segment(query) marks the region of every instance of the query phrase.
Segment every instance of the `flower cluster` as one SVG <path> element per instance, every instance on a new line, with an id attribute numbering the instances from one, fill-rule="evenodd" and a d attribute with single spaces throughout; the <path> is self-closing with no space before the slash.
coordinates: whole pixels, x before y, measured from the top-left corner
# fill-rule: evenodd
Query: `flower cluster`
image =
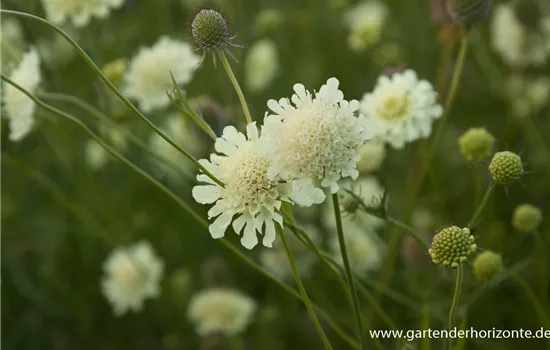
<path id="1" fill-rule="evenodd" d="M 474 243 L 475 239 L 468 228 L 461 228 L 456 226 L 452 226 L 442 230 L 434 236 L 429 253 L 431 255 L 433 263 L 455 268 L 465 261 L 466 261 L 469 256 L 476 251 L 477 247 Z"/>
<path id="2" fill-rule="evenodd" d="M 119 8 L 123 5 L 125 0 L 95 0 L 91 1 L 73 0 L 42 0 L 42 1 L 47 18 L 54 23 L 60 25 L 64 24 L 70 19 L 73 24 L 78 27 L 86 27 L 92 18 L 95 17 L 102 19 L 108 17 L 108 16 L 112 10 Z"/>

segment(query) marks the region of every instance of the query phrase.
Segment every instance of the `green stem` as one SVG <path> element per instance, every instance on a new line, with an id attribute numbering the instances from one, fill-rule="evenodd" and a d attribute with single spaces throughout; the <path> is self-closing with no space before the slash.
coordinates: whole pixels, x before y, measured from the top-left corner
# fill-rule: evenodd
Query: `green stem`
<path id="1" fill-rule="evenodd" d="M 38 105 L 48 111 L 58 116 L 68 120 L 74 123 L 82 129 L 92 138 L 105 148 L 107 152 L 144 178 L 159 189 L 173 200 L 186 212 L 204 228 L 208 230 L 209 224 L 185 202 L 161 183 L 133 163 L 110 146 L 92 131 L 86 125 L 76 118 L 45 103 L 3 75 L 0 75 L 3 80 L 20 90 Z M 232 243 L 224 239 L 217 240 L 236 255 L 253 269 L 269 279 L 278 285 L 288 293 L 299 300 L 303 301 L 302 297 L 296 290 L 285 283 L 272 274 L 266 271 L 252 259 L 245 255 Z M 358 347 L 356 343 L 332 318 L 328 313 L 319 307 L 313 304 L 315 310 L 343 340 L 352 346 Z"/>
<path id="2" fill-rule="evenodd" d="M 333 349 L 323 329 L 318 320 L 310 300 L 300 277 L 296 267 L 292 252 L 287 242 L 284 231 L 284 228 L 277 227 L 285 250 L 288 257 L 293 274 L 304 303 L 314 325 L 324 345 L 325 349 Z"/>
<path id="3" fill-rule="evenodd" d="M 468 223 L 468 227 L 472 228 L 471 227 L 476 224 L 476 222 L 481 214 L 483 210 L 486 205 L 494 187 L 494 183 L 491 183 L 487 189 L 483 198 L 475 213 Z"/>
<path id="4" fill-rule="evenodd" d="M 386 220 L 391 223 L 397 227 L 402 229 L 411 235 L 418 243 L 424 247 L 424 248 L 429 249 L 430 247 L 429 243 L 421 236 L 411 227 L 401 222 L 396 219 L 390 217 Z"/>
<path id="5" fill-rule="evenodd" d="M 129 100 L 125 98 L 112 82 L 105 76 L 101 70 L 79 45 L 65 32 L 59 27 L 40 17 L 30 14 L 22 12 L 0 9 L 0 13 L 11 14 L 17 16 L 30 18 L 43 23 L 54 29 L 58 33 L 65 38 L 100 78 L 117 97 L 144 122 L 156 133 L 164 139 L 197 166 L 201 171 L 215 182 L 222 187 L 224 187 L 223 183 L 212 174 L 204 167 L 187 151 L 174 142 L 172 139 L 156 126 L 132 104 Z"/>
<path id="6" fill-rule="evenodd" d="M 223 66 L 226 71 L 233 86 L 237 94 L 241 104 L 246 120 L 247 124 L 252 123 L 252 118 L 245 99 L 244 95 L 236 78 L 234 74 L 228 61 L 224 51 L 220 49 L 217 52 Z"/>
<path id="7" fill-rule="evenodd" d="M 544 328 L 550 329 L 550 318 L 547 313 L 547 311 L 539 300 L 536 295 L 525 280 L 519 276 L 515 275 L 514 279 L 519 285 L 522 289 L 530 301 L 538 316 L 540 321 Z"/>
<path id="8" fill-rule="evenodd" d="M 454 295 L 449 314 L 448 328 L 450 332 L 454 328 L 455 320 L 455 316 L 456 312 L 459 302 L 463 277 L 463 264 L 459 264 L 457 271 L 457 275 Z M 450 337 L 448 341 L 449 346 L 449 350 L 453 349 L 452 343 L 452 339 Z"/>
<path id="9" fill-rule="evenodd" d="M 338 194 L 335 193 L 332 196 L 334 212 L 336 222 L 339 244 L 343 262 L 348 285 L 352 295 L 354 304 L 354 310 L 357 326 L 357 331 L 359 332 L 359 336 L 362 349 L 366 349 L 366 340 L 363 331 L 363 327 L 361 315 L 361 310 L 357 293 L 353 277 L 343 231 Z"/>

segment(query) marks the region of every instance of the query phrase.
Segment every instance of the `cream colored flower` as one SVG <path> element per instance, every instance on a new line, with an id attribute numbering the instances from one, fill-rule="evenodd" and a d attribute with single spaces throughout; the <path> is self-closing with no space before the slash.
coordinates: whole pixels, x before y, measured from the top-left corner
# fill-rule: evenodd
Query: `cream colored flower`
<path id="1" fill-rule="evenodd" d="M 248 296 L 238 291 L 229 289 L 220 288 L 216 288 L 200 292 L 191 298 L 188 310 L 188 318 L 195 324 L 197 333 L 202 336 L 214 333 L 220 333 L 231 336 L 243 332 L 252 320 L 252 318 L 257 308 L 256 302 Z"/>
<path id="2" fill-rule="evenodd" d="M 376 171 L 380 168 L 386 156 L 385 143 L 378 141 L 369 141 L 362 145 L 357 152 L 360 157 L 357 166 L 360 173 L 364 174 Z"/>
<path id="3" fill-rule="evenodd" d="M 105 274 L 101 282 L 101 287 L 104 295 L 112 305 L 116 316 L 120 316 L 130 310 L 137 311 L 141 311 L 145 299 L 158 296 L 160 289 L 160 281 L 163 275 L 163 262 L 155 254 L 151 246 L 148 242 L 143 241 L 129 247 L 120 247 L 115 249 L 108 257 L 103 266 Z"/>
<path id="4" fill-rule="evenodd" d="M 93 17 L 103 19 L 109 16 L 111 11 L 122 7 L 124 0 L 42 0 L 47 19 L 55 24 L 60 25 L 65 24 L 69 19 L 76 27 L 83 27 L 87 25 Z"/>
<path id="5" fill-rule="evenodd" d="M 518 74 L 514 74 L 509 76 L 506 84 L 506 88 L 509 99 L 514 115 L 521 118 L 527 117 L 531 117 L 538 114 L 542 109 L 550 103 L 550 77 L 546 76 L 540 76 L 529 78 Z"/>
<path id="6" fill-rule="evenodd" d="M 379 42 L 384 27 L 387 21 L 389 11 L 386 4 L 379 1 L 362 1 L 347 10 L 344 17 L 345 24 L 350 30 L 348 41 L 350 48 L 355 51 L 361 51 L 370 48 Z"/>
<path id="7" fill-rule="evenodd" d="M 252 92 L 260 92 L 266 88 L 272 82 L 279 70 L 279 64 L 277 48 L 274 42 L 268 39 L 262 39 L 254 44 L 250 49 L 245 62 L 245 69 L 246 85 Z"/>
<path id="8" fill-rule="evenodd" d="M 4 82 L 3 87 L 3 98 L 4 106 L 9 123 L 10 130 L 9 139 L 12 141 L 19 141 L 25 137 L 31 130 L 34 124 L 34 114 L 36 107 L 35 103 L 26 95 L 15 87 Z M 32 94 L 40 82 L 41 78 L 40 67 L 40 62 L 37 50 L 33 47 L 23 57 L 18 67 L 13 70 L 9 77 L 14 82 Z"/>
<path id="9" fill-rule="evenodd" d="M 307 179 L 293 180 L 282 177 L 274 178 L 268 178 L 268 171 L 272 165 L 272 160 L 268 155 L 267 150 L 269 146 L 260 137 L 255 123 L 249 123 L 247 127 L 247 136 L 237 131 L 232 125 L 225 128 L 221 137 L 216 140 L 215 149 L 220 154 L 211 154 L 210 161 L 203 159 L 199 161 L 203 166 L 224 184 L 223 188 L 202 173 L 197 176 L 198 181 L 207 184 L 194 187 L 192 193 L 195 200 L 202 204 L 216 203 L 208 212 L 209 219 L 216 218 L 209 226 L 209 230 L 213 238 L 222 238 L 231 221 L 234 230 L 238 235 L 244 230 L 241 241 L 242 245 L 248 249 L 252 249 L 258 243 L 257 232 L 263 234 L 263 245 L 270 248 L 275 238 L 275 222 L 282 226 L 282 217 L 279 212 L 282 201 L 294 203 L 303 206 L 309 206 L 315 203 L 321 203 L 324 199 L 324 193 L 318 189 Z M 234 216 L 238 216 L 234 221 Z"/>
<path id="10" fill-rule="evenodd" d="M 165 92 L 172 90 L 173 86 L 170 74 L 170 71 L 178 83 L 184 85 L 190 82 L 193 76 L 195 70 L 201 58 L 194 53 L 190 44 L 181 41 L 175 40 L 165 36 L 160 38 L 152 47 L 148 48 L 142 47 L 136 56 L 132 59 L 124 76 L 123 81 L 122 92 L 128 97 L 134 99 L 138 102 L 139 108 L 145 112 L 149 112 L 155 109 L 162 108 L 168 106 L 170 102 Z"/>

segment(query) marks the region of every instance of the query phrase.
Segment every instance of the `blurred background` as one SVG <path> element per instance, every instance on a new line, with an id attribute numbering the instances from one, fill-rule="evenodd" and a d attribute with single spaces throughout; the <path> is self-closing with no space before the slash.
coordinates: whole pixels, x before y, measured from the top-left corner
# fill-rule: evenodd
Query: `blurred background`
<path id="1" fill-rule="evenodd" d="M 3 108 L 1 203 L 2 245 L 2 348 L 11 349 L 322 349 L 303 304 L 235 257 L 161 191 L 102 150 L 78 127 L 37 107 L 34 128 L 22 141 L 11 142 Z M 550 18 L 544 1 L 531 13 L 513 2 L 496 1 L 490 14 L 469 33 L 469 46 L 460 87 L 429 170 L 417 197 L 410 192 L 431 141 L 417 141 L 398 151 L 387 147 L 378 164 L 366 165 L 362 172 L 367 194 L 389 191 L 389 213 L 423 233 L 428 240 L 440 229 L 453 224 L 464 228 L 491 179 L 485 162 L 468 162 L 460 153 L 458 138 L 471 127 L 485 127 L 496 139 L 494 151 L 509 150 L 520 154 L 529 173 L 521 178 L 521 184 L 495 188 L 475 233 L 478 247 L 500 253 L 505 268 L 495 281 L 479 282 L 467 264 L 457 322 L 462 327 L 536 330 L 543 326 L 539 315 L 549 312 L 547 255 L 550 227 L 544 218 L 536 233 L 521 233 L 512 224 L 513 209 L 526 202 L 538 207 L 547 218 L 550 195 L 550 107 L 550 26 L 531 26 Z M 291 96 L 294 83 L 303 83 L 310 90 L 317 89 L 330 77 L 337 77 L 347 99 L 358 99 L 374 89 L 379 76 L 409 68 L 434 85 L 442 105 L 453 71 L 461 33 L 445 10 L 445 1 L 411 0 L 322 0 L 286 1 L 218 0 L 209 3 L 229 15 L 235 43 L 247 47 L 230 49 L 239 63 L 231 62 L 255 119 L 261 124 L 268 100 Z M 80 119 L 141 168 L 160 180 L 206 218 L 207 208 L 196 204 L 190 195 L 197 169 L 160 139 L 112 94 L 65 40 L 42 23 L 2 13 L 2 72 L 9 75 L 32 46 L 39 53 L 41 81 L 35 92 L 47 102 Z M 444 329 L 454 288 L 455 272 L 433 265 L 425 250 L 394 227 L 364 218 L 355 227 L 371 237 L 359 255 L 372 257 L 359 271 L 363 284 L 398 329 Z M 150 48 L 164 36 L 194 45 L 190 36 L 190 21 L 203 2 L 194 0 L 126 0 L 119 6 L 113 6 L 105 18 L 92 17 L 85 26 L 68 20 L 60 24 L 119 87 L 129 64 L 142 48 Z M 165 264 L 159 296 L 146 300 L 142 310 L 116 317 L 101 288 L 104 262 L 115 247 L 132 245 L 147 240 Z M 199 291 L 216 287 L 235 288 L 253 299 L 257 307 L 248 327 L 238 334 L 199 336 L 188 316 L 189 299 Z M 237 95 L 221 66 L 215 69 L 209 56 L 184 87 L 191 103 L 219 135 L 225 125 L 245 126 Z M 331 276 L 314 259 L 304 264 L 303 280 L 312 299 L 325 309 L 351 335 L 354 329 L 352 310 Z M 145 114 L 197 158 L 205 158 L 213 149 L 211 140 L 167 102 Z M 502 32 L 496 17 L 498 6 L 508 6 L 519 13 L 517 23 L 527 38 L 541 38 L 549 53 L 535 63 L 507 59 L 497 41 L 514 43 L 516 31 Z M 550 340 L 494 339 L 470 339 L 457 345 L 464 349 L 547 349 Z M 324 206 L 297 212 L 298 222 L 316 233 L 319 244 L 329 251 L 332 226 L 323 220 Z M 283 256 L 264 256 L 262 246 L 244 253 L 260 263 L 283 270 L 273 272 L 294 286 Z M 46 16 L 43 0 L 3 0 L 2 8 Z M 442 349 L 443 342 L 382 340 L 385 349 Z M 372 329 L 390 329 L 371 302 L 362 297 L 365 315 Z M 66 97 L 71 94 L 99 109 L 109 120 L 104 123 Z M 126 136 L 123 129 L 172 162 L 162 164 Z M 352 348 L 326 327 L 335 349 Z M 376 3 L 377 9 L 360 10 L 363 3 Z M 240 246 L 238 236 L 228 231 L 227 238 Z M 533 295 L 514 279 L 519 274 Z M 351 213 L 347 221 L 359 220 Z M 309 254 L 296 247 L 296 254 Z"/>

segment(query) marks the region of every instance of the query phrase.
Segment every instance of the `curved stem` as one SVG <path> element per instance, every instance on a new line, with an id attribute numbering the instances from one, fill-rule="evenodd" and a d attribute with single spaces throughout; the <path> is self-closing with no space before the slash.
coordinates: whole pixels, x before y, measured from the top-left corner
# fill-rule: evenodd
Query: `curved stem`
<path id="1" fill-rule="evenodd" d="M 468 227 L 472 227 L 476 222 L 481 214 L 483 210 L 486 205 L 494 187 L 494 183 L 491 183 L 487 189 L 482 201 L 477 208 L 476 212 L 470 220 L 468 224 Z"/>
<path id="2" fill-rule="evenodd" d="M 156 133 L 164 139 L 197 166 L 201 171 L 215 182 L 222 187 L 224 187 L 223 183 L 212 174 L 195 159 L 191 154 L 176 143 L 167 135 L 155 125 L 132 104 L 129 100 L 125 98 L 112 82 L 111 83 L 101 70 L 79 45 L 65 32 L 59 27 L 40 17 L 30 14 L 22 12 L 0 9 L 0 13 L 12 14 L 13 15 L 30 18 L 43 23 L 49 26 L 66 39 L 92 69 L 108 87 L 119 99 Z"/>
<path id="3" fill-rule="evenodd" d="M 363 331 L 363 327 L 361 315 L 361 310 L 357 293 L 355 286 L 348 255 L 343 230 L 338 195 L 339 194 L 335 193 L 332 196 L 334 212 L 336 222 L 339 245 L 348 284 L 353 298 L 354 306 L 354 311 L 361 344 L 364 350 L 366 347 L 366 340 Z"/>
<path id="4" fill-rule="evenodd" d="M 58 116 L 66 119 L 74 123 L 86 132 L 92 138 L 100 144 L 107 152 L 144 178 L 159 189 L 173 200 L 187 213 L 203 227 L 207 229 L 209 224 L 185 202 L 161 183 L 133 163 L 110 146 L 86 126 L 86 125 L 76 118 L 45 103 L 3 75 L 0 75 L 3 80 L 20 90 L 38 105 L 48 111 Z M 236 255 L 253 269 L 269 279 L 278 285 L 288 293 L 299 300 L 303 301 L 302 297 L 296 290 L 285 283 L 272 274 L 266 271 L 257 263 L 252 259 L 245 255 L 232 243 L 224 239 L 217 240 Z M 312 305 L 315 310 L 333 329 L 342 339 L 352 346 L 357 346 L 356 342 L 336 323 L 328 313 L 314 304 Z"/>
<path id="5" fill-rule="evenodd" d="M 324 345 L 325 349 L 333 349 L 323 329 L 318 320 L 309 298 L 300 277 L 296 267 L 292 252 L 287 242 L 283 228 L 277 227 L 285 250 L 288 257 L 293 274 L 304 303 L 312 321 Z"/>
<path id="6" fill-rule="evenodd" d="M 218 50 L 218 54 L 223 66 L 227 73 L 231 82 L 233 85 L 240 101 L 246 120 L 247 124 L 252 123 L 252 118 L 245 99 L 244 95 L 236 78 L 234 74 L 228 61 L 224 51 L 220 49 Z"/>
<path id="7" fill-rule="evenodd" d="M 459 264 L 457 271 L 457 275 L 454 295 L 449 314 L 448 328 L 451 332 L 455 326 L 455 316 L 456 312 L 459 302 L 463 277 L 463 264 Z M 449 350 L 453 349 L 452 343 L 452 339 L 450 337 L 448 341 L 449 346 Z"/>

